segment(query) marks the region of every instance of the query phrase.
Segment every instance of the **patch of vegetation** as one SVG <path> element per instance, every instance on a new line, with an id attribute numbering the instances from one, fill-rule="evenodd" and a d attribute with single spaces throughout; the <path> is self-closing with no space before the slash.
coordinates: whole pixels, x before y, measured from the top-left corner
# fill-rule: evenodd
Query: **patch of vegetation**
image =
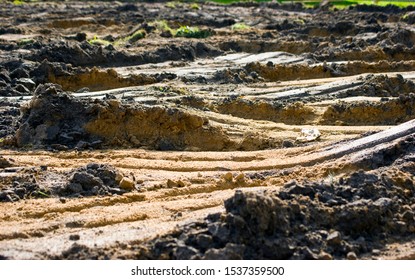
<path id="1" fill-rule="evenodd" d="M 96 45 L 107 46 L 111 44 L 112 43 L 106 40 L 98 38 L 96 35 L 91 39 L 87 40 L 88 43 L 92 45 Z"/>
<path id="2" fill-rule="evenodd" d="M 179 3 L 175 2 L 168 2 L 164 5 L 168 8 L 175 9 L 177 8 L 177 4 Z"/>
<path id="3" fill-rule="evenodd" d="M 35 42 L 33 39 L 28 39 L 28 38 L 26 39 L 21 39 L 21 40 L 17 42 L 17 45 L 21 47 L 24 46 L 31 44 Z"/>
<path id="4" fill-rule="evenodd" d="M 158 20 L 156 21 L 155 21 L 148 23 L 148 25 L 154 27 L 157 31 L 162 32 L 171 32 L 169 33 L 174 34 L 175 33 L 173 29 L 169 26 L 167 21 L 165 20 Z"/>
<path id="5" fill-rule="evenodd" d="M 22 5 L 24 2 L 20 0 L 14 0 L 13 3 L 15 5 Z"/>
<path id="6" fill-rule="evenodd" d="M 236 31 L 237 30 L 246 30 L 250 29 L 250 26 L 249 26 L 244 23 L 236 23 L 232 25 L 231 28 L 231 29 Z"/>
<path id="7" fill-rule="evenodd" d="M 146 34 L 147 35 L 145 30 L 143 29 L 139 29 L 129 36 L 128 36 L 123 40 L 130 42 L 128 43 L 133 43 L 141 39 L 145 38 Z"/>
<path id="8" fill-rule="evenodd" d="M 175 35 L 177 37 L 196 38 L 206 38 L 210 36 L 211 34 L 212 33 L 208 30 L 201 30 L 197 27 L 182 26 L 176 30 Z"/>
<path id="9" fill-rule="evenodd" d="M 201 9 L 199 5 L 196 3 L 192 3 L 191 5 L 190 3 L 190 8 L 196 10 L 200 10 Z"/>

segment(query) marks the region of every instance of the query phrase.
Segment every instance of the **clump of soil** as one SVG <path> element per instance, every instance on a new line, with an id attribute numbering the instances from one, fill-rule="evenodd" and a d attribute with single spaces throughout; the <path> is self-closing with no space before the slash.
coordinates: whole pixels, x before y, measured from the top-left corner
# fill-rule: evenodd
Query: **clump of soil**
<path id="1" fill-rule="evenodd" d="M 53 169 L 48 170 L 47 166 L 34 167 L 28 168 L 20 168 L 12 167 L 14 163 L 2 157 L 0 159 L 0 168 L 6 168 L 0 180 L 0 202 L 12 202 L 24 199 L 34 198 L 63 197 L 74 197 L 114 195 L 118 195 L 135 190 L 135 185 L 134 180 L 124 176 L 122 173 L 110 165 L 106 164 L 90 163 L 85 166 L 66 172 L 59 172 Z"/>
<path id="2" fill-rule="evenodd" d="M 59 196 L 73 196 L 77 197 L 82 196 L 103 195 L 122 194 L 131 190 L 120 189 L 120 183 L 123 178 L 120 172 L 113 167 L 105 164 L 92 163 L 72 171 L 67 184 L 61 187 L 56 191 Z"/>
<path id="3" fill-rule="evenodd" d="M 20 109 L 19 111 L 20 104 L 13 102 L 9 102 L 5 100 L 0 100 L 0 117 L 1 115 L 0 123 L 0 147 L 11 143 L 8 143 L 10 139 L 17 129 L 19 125 L 19 121 Z"/>
<path id="4" fill-rule="evenodd" d="M 31 145 L 37 147 L 48 146 L 60 150 L 65 150 L 69 148 L 98 148 L 103 145 L 118 146 L 133 146 L 137 147 L 144 146 L 154 149 L 167 150 L 182 150 L 188 148 L 192 148 L 204 150 L 222 150 L 233 145 L 227 135 L 218 127 L 210 125 L 208 120 L 178 108 L 163 106 L 148 106 L 137 104 L 124 104 L 110 96 L 107 100 L 85 100 L 76 98 L 64 92 L 53 84 L 44 84 L 37 88 L 32 99 L 28 105 L 22 108 L 23 115 L 20 126 L 16 133 L 16 142 L 19 147 Z"/>
<path id="5" fill-rule="evenodd" d="M 10 167 L 12 166 L 12 162 L 11 164 L 10 160 L 7 159 L 2 156 L 0 156 L 0 168 L 5 168 Z"/>
<path id="6" fill-rule="evenodd" d="M 75 66 L 117 66 L 138 65 L 148 63 L 157 63 L 172 60 L 170 61 L 184 60 L 193 61 L 198 57 L 203 58 L 205 57 L 216 56 L 222 53 L 221 51 L 208 44 L 201 42 L 189 42 L 188 44 L 178 45 L 173 44 L 161 47 L 153 51 L 148 51 L 137 54 L 132 54 L 121 50 L 117 50 L 111 45 L 104 47 L 90 44 L 87 42 L 67 41 L 65 42 L 55 42 L 35 47 L 34 51 L 25 57 L 28 60 L 40 62 L 46 59 L 52 62 L 58 62 L 69 63 Z"/>
<path id="7" fill-rule="evenodd" d="M 12 60 L 8 61 L 4 61 L 0 66 L 0 96 L 22 96 L 30 94 L 34 89 L 36 85 L 31 77 L 30 72 L 33 67 L 33 63 L 27 62 L 20 60 Z"/>
<path id="8" fill-rule="evenodd" d="M 51 193 L 50 189 L 47 188 L 40 185 L 38 181 L 38 175 L 42 172 L 40 168 L 26 168 L 22 169 L 16 168 L 12 168 L 10 162 L 7 163 L 4 175 L 10 173 L 11 175 L 6 176 L 0 176 L 0 202 L 12 202 L 17 201 L 22 199 L 37 198 L 42 198 L 49 197 Z"/>
<path id="9" fill-rule="evenodd" d="M 56 149 L 67 149 L 67 146 L 84 145 L 80 140 L 93 139 L 83 128 L 84 124 L 90 117 L 93 105 L 87 105 L 86 102 L 76 99 L 65 93 L 57 85 L 47 84 L 38 86 L 32 99 L 27 105 L 22 107 L 22 116 L 21 125 L 16 133 L 16 142 L 19 147 L 31 145 L 37 147 L 56 144 Z"/>

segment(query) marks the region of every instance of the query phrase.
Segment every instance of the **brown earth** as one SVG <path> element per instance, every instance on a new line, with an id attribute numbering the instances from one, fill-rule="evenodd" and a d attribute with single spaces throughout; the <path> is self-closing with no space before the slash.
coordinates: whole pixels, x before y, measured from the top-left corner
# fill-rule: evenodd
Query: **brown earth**
<path id="1" fill-rule="evenodd" d="M 0 251 L 0 259 L 380 259 L 413 259 L 415 250 L 414 126 L 415 78 L 415 31 L 412 20 L 413 8 L 357 6 L 343 11 L 306 9 L 298 5 L 259 4 L 245 3 L 223 6 L 201 2 L 196 10 L 186 3 L 178 3 L 174 9 L 162 1 L 150 3 L 94 2 L 40 2 L 20 5 L 0 4 Z M 202 32 L 181 37 L 174 30 L 186 25 L 198 27 Z M 241 29 L 234 23 L 245 23 Z"/>

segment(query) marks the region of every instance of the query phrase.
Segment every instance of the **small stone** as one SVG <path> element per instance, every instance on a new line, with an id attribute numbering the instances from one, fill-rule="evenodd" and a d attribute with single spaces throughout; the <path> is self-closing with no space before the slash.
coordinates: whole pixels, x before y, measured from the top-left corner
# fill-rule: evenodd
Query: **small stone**
<path id="1" fill-rule="evenodd" d="M 414 215 L 413 211 L 406 211 L 402 214 L 402 218 L 407 222 L 413 222 L 414 218 Z"/>
<path id="2" fill-rule="evenodd" d="M 290 140 L 283 140 L 282 145 L 282 147 L 286 148 L 293 147 L 295 146 L 294 142 Z"/>
<path id="3" fill-rule="evenodd" d="M 357 255 L 353 252 L 348 252 L 346 258 L 349 260 L 357 260 Z"/>
<path id="4" fill-rule="evenodd" d="M 74 241 L 80 240 L 80 235 L 78 234 L 74 234 L 69 236 L 69 240 Z"/>
<path id="5" fill-rule="evenodd" d="M 124 177 L 123 176 L 120 172 L 116 171 L 115 181 L 119 184 Z"/>
<path id="6" fill-rule="evenodd" d="M 12 165 L 9 160 L 8 160 L 5 158 L 0 156 L 0 168 L 2 168 L 11 167 Z"/>
<path id="7" fill-rule="evenodd" d="M 27 89 L 32 90 L 34 90 L 36 86 L 35 82 L 32 79 L 28 78 L 21 78 L 17 80 L 17 83 L 20 84 L 24 85 Z"/>
<path id="8" fill-rule="evenodd" d="M 378 255 L 380 254 L 380 250 L 377 249 L 373 249 L 372 252 L 372 254 L 377 256 Z"/>
<path id="9" fill-rule="evenodd" d="M 18 84 L 14 89 L 19 92 L 23 94 L 29 94 L 30 92 L 30 90 L 25 86 L 21 84 Z"/>
<path id="10" fill-rule="evenodd" d="M 212 246 L 213 241 L 212 236 L 205 234 L 198 234 L 196 238 L 196 241 L 199 247 L 203 249 L 207 249 Z"/>
<path id="11" fill-rule="evenodd" d="M 193 256 L 198 254 L 198 250 L 190 246 L 182 245 L 180 246 L 178 246 L 175 253 L 176 253 L 176 258 L 179 260 L 188 260 L 192 258 Z"/>
<path id="12" fill-rule="evenodd" d="M 66 203 L 67 200 L 65 200 L 67 199 L 62 197 L 58 200 L 62 203 Z"/>
<path id="13" fill-rule="evenodd" d="M 28 71 L 22 68 L 18 68 L 16 69 L 10 73 L 10 76 L 12 79 L 17 78 L 15 79 L 24 78 L 29 78 L 29 74 Z"/>
<path id="14" fill-rule="evenodd" d="M 185 186 L 184 182 L 183 182 L 180 180 L 176 181 L 176 182 L 172 180 L 168 179 L 167 183 L 167 187 L 170 188 L 181 188 Z"/>
<path id="15" fill-rule="evenodd" d="M 168 178 L 166 185 L 167 183 L 167 187 L 170 188 L 175 188 L 177 185 L 175 182 L 169 179 Z"/>
<path id="16" fill-rule="evenodd" d="M 81 140 L 82 141 L 79 141 L 75 147 L 75 148 L 80 149 L 87 149 L 90 145 L 89 143 Z"/>
<path id="17" fill-rule="evenodd" d="M 323 251 L 324 252 L 321 252 L 318 256 L 318 260 L 331 260 L 333 259 L 332 255 L 328 253 Z"/>
<path id="18" fill-rule="evenodd" d="M 238 182 L 245 182 L 245 175 L 242 173 L 238 174 L 235 178 L 235 181 Z"/>
<path id="19" fill-rule="evenodd" d="M 226 181 L 232 182 L 231 181 L 233 180 L 233 176 L 231 172 L 229 172 L 225 174 L 221 177 Z"/>
<path id="20" fill-rule="evenodd" d="M 100 178 L 93 176 L 93 175 L 83 171 L 79 172 L 77 172 L 73 174 L 73 176 L 71 180 L 72 183 L 76 183 L 81 185 L 83 189 L 83 190 L 87 191 L 91 190 L 94 186 L 99 186 L 100 188 L 103 184 L 102 180 Z"/>
<path id="21" fill-rule="evenodd" d="M 340 244 L 342 240 L 341 233 L 337 231 L 333 231 L 333 232 L 329 234 L 326 240 L 329 245 L 340 245 Z"/>
<path id="22" fill-rule="evenodd" d="M 85 41 L 87 38 L 87 34 L 83 32 L 79 32 L 81 33 L 77 33 L 75 37 L 76 40 L 80 42 Z"/>
<path id="23" fill-rule="evenodd" d="M 128 190 L 133 190 L 135 186 L 135 185 L 134 181 L 126 177 L 123 177 L 121 180 L 119 185 L 121 189 Z"/>

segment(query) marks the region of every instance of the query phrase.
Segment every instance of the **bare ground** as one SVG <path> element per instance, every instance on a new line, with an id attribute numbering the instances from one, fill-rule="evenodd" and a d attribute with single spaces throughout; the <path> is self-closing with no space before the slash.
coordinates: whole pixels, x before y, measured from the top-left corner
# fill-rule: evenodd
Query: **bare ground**
<path id="1" fill-rule="evenodd" d="M 415 225 L 414 172 L 414 113 L 415 92 L 414 51 L 415 33 L 410 19 L 411 9 L 373 8 L 364 5 L 345 11 L 307 10 L 297 6 L 260 5 L 254 4 L 223 6 L 202 3 L 197 11 L 184 3 L 173 9 L 162 3 L 127 4 L 102 2 L 84 3 L 58 3 L 30 3 L 30 16 L 26 5 L 18 6 L 3 4 L 0 37 L 0 115 L 1 156 L 0 161 L 0 257 L 13 259 L 79 258 L 200 259 L 296 259 L 413 258 Z M 208 33 L 208 38 L 182 38 L 159 28 L 161 18 L 173 29 L 186 25 L 197 26 Z M 145 30 L 145 37 L 134 41 L 129 37 L 137 30 Z M 234 23 L 244 22 L 248 27 L 236 29 Z M 85 41 L 95 37 L 106 40 L 101 42 Z"/>

